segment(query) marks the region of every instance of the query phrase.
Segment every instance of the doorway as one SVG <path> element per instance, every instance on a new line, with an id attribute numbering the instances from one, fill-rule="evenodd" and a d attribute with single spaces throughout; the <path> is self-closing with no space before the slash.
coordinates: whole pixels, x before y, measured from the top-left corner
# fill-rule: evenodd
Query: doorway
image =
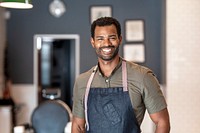
<path id="1" fill-rule="evenodd" d="M 39 34 L 34 36 L 34 84 L 38 93 L 38 103 L 39 103 L 47 99 L 59 99 L 63 101 L 69 106 L 72 108 L 72 104 L 73 86 L 76 78 L 79 74 L 79 69 L 80 71 L 79 64 L 79 58 L 80 52 L 79 50 L 80 46 L 79 35 L 63 34 Z"/>

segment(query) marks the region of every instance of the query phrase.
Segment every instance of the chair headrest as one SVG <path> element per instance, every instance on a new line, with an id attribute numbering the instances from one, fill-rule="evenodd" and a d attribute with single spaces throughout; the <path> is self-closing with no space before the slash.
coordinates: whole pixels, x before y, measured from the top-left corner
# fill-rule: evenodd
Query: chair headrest
<path id="1" fill-rule="evenodd" d="M 37 107 L 35 109 L 33 112 L 31 119 L 32 125 L 34 129 L 37 133 L 63 133 L 65 127 L 70 120 L 70 115 L 68 111 L 65 106 L 62 105 L 62 104 L 55 100 L 48 100 L 42 103 Z"/>

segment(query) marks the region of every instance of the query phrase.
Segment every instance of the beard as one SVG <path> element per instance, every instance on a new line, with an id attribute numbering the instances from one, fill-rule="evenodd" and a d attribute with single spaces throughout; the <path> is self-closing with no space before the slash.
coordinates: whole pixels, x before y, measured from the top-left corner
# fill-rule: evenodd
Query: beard
<path id="1" fill-rule="evenodd" d="M 101 47 L 97 49 L 95 49 L 96 51 L 97 56 L 103 60 L 106 61 L 110 61 L 114 59 L 117 55 L 119 50 L 119 44 L 117 47 L 113 46 L 109 46 Z M 109 53 L 107 53 L 106 54 L 105 49 L 109 49 Z"/>

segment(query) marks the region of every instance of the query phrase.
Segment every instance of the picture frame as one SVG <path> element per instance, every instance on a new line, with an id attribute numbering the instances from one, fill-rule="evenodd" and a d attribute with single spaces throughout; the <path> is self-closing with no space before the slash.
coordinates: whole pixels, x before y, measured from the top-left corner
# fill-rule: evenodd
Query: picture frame
<path id="1" fill-rule="evenodd" d="M 132 61 L 138 63 L 144 63 L 145 61 L 145 47 L 143 43 L 138 43 L 134 44 L 125 44 L 123 47 L 124 59 L 129 60 L 127 61 Z"/>
<path id="2" fill-rule="evenodd" d="M 145 33 L 144 20 L 140 19 L 133 19 L 131 20 L 126 20 L 125 23 L 125 38 L 127 42 L 139 42 L 144 41 L 145 36 L 144 31 Z"/>
<path id="3" fill-rule="evenodd" d="M 99 6 L 91 6 L 90 9 L 90 21 L 91 23 L 98 18 L 103 17 L 112 17 L 112 6 L 108 5 L 103 5 Z"/>

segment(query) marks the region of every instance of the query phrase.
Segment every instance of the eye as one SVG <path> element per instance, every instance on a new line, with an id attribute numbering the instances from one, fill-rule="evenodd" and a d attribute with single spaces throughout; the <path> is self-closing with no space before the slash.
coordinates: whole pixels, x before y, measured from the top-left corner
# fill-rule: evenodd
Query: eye
<path id="1" fill-rule="evenodd" d="M 114 40 L 118 39 L 117 38 L 113 36 L 114 37 L 110 37 L 109 39 L 114 41 Z"/>
<path id="2" fill-rule="evenodd" d="M 101 37 L 95 39 L 98 41 L 102 41 L 103 39 L 104 38 L 99 38 Z"/>

